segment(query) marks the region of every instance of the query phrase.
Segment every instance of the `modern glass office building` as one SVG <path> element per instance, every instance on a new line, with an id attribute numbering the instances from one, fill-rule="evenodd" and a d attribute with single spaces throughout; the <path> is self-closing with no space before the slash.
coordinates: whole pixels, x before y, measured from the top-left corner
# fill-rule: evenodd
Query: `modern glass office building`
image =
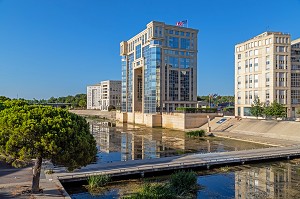
<path id="1" fill-rule="evenodd" d="M 160 22 L 153 21 L 148 24 L 146 29 L 127 41 L 120 42 L 120 54 L 122 58 L 122 112 L 131 112 L 152 113 L 173 112 L 178 107 L 196 107 L 197 99 L 197 36 L 198 30 L 189 28 L 170 25 Z"/>

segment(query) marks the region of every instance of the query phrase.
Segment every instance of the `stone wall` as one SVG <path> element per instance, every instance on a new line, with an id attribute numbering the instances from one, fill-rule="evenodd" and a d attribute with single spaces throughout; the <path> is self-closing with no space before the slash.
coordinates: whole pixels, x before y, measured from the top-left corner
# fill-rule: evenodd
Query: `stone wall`
<path id="1" fill-rule="evenodd" d="M 210 114 L 204 113 L 164 113 L 162 116 L 162 127 L 165 128 L 169 128 L 183 130 L 188 129 L 197 128 L 205 124 L 208 120 L 207 115 L 209 115 L 210 119 L 212 119 L 217 116 L 219 115 L 215 113 L 208 113 Z"/>
<path id="2" fill-rule="evenodd" d="M 75 113 L 75 114 L 83 116 L 99 116 L 97 117 L 112 119 L 112 120 L 116 119 L 116 111 L 109 111 L 111 112 L 107 111 L 93 110 L 69 110 L 69 112 Z"/>
<path id="3" fill-rule="evenodd" d="M 136 112 L 134 113 L 135 115 L 135 122 L 133 123 L 138 124 L 144 124 L 144 115 L 146 115 L 140 112 Z"/>
<path id="4" fill-rule="evenodd" d="M 123 123 L 127 123 L 127 113 L 120 112 L 116 112 L 116 120 L 122 122 Z"/>
<path id="5" fill-rule="evenodd" d="M 124 123 L 129 122 L 127 123 L 140 124 L 145 125 L 151 127 L 159 127 L 175 129 L 182 130 L 188 129 L 197 128 L 205 124 L 208 120 L 207 115 L 209 115 L 210 119 L 212 119 L 219 115 L 215 113 L 205 114 L 207 113 L 163 113 L 162 115 L 158 114 L 144 114 L 140 112 L 136 112 L 134 113 L 117 113 L 117 120 Z"/>
<path id="6" fill-rule="evenodd" d="M 149 127 L 161 127 L 162 125 L 162 116 L 157 114 L 144 114 L 144 124 Z"/>
<path id="7" fill-rule="evenodd" d="M 184 129 L 185 123 L 184 114 L 182 113 L 163 113 L 162 116 L 162 127 L 165 128 L 180 129 Z"/>
<path id="8" fill-rule="evenodd" d="M 185 129 L 197 128 L 207 123 L 208 121 L 207 115 L 211 120 L 213 119 L 217 116 L 219 115 L 215 113 L 186 113 L 185 116 Z"/>

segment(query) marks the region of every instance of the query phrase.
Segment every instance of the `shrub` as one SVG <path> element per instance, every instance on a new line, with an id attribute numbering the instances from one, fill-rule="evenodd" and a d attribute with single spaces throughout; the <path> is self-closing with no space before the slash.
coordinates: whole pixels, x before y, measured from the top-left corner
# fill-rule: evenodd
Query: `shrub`
<path id="1" fill-rule="evenodd" d="M 197 189 L 197 176 L 195 172 L 189 171 L 188 172 L 184 171 L 180 171 L 171 175 L 169 182 L 164 184 L 148 184 L 150 183 L 145 184 L 139 192 L 130 196 L 123 197 L 122 199 L 164 199 L 185 198 L 190 198 L 191 194 L 192 193 Z"/>
<path id="2" fill-rule="evenodd" d="M 88 177 L 88 187 L 91 189 L 99 188 L 106 185 L 111 179 L 110 178 L 108 175 L 95 175 L 97 176 L 92 176 Z"/>
<path id="3" fill-rule="evenodd" d="M 115 106 L 111 105 L 108 106 L 108 111 L 111 111 L 116 109 Z"/>
<path id="4" fill-rule="evenodd" d="M 187 135 L 190 137 L 204 137 L 205 135 L 205 130 L 201 129 L 202 130 L 191 131 L 187 132 Z"/>
<path id="5" fill-rule="evenodd" d="M 146 184 L 142 187 L 141 191 L 131 196 L 123 197 L 123 199 L 172 199 L 176 198 L 176 196 L 168 186 L 167 184 Z"/>
<path id="6" fill-rule="evenodd" d="M 217 112 L 217 108 L 199 108 L 183 107 L 178 107 L 177 106 L 176 111 L 187 113 L 215 113 Z"/>
<path id="7" fill-rule="evenodd" d="M 177 195 L 183 195 L 187 194 L 196 189 L 197 181 L 197 176 L 195 172 L 191 171 L 185 172 L 187 171 L 180 171 L 171 175 L 170 182 L 170 189 L 172 189 L 176 194 Z"/>

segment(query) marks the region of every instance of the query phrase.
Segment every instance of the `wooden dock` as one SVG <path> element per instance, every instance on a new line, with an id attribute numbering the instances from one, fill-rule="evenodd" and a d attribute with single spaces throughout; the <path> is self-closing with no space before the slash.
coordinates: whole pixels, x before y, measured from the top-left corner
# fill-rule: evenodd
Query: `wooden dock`
<path id="1" fill-rule="evenodd" d="M 123 162 L 118 162 L 99 164 L 90 165 L 77 171 L 70 173 L 57 170 L 55 173 L 58 179 L 63 182 L 77 181 L 84 180 L 93 175 L 100 175 L 121 176 L 137 174 L 142 176 L 147 173 L 177 170 L 182 169 L 190 169 L 200 167 L 208 168 L 212 166 L 221 166 L 233 164 L 243 164 L 247 162 L 258 162 L 264 160 L 287 159 L 294 157 L 300 157 L 300 147 L 298 144 L 297 146 L 265 148 L 259 149 L 236 151 L 211 153 L 195 154 L 191 154 L 183 156 L 178 156 L 162 158 L 142 160 L 135 160 Z"/>

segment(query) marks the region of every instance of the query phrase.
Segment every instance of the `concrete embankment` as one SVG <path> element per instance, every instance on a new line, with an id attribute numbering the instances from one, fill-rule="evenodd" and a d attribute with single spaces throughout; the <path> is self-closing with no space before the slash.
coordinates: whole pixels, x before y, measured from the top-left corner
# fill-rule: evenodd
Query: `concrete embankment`
<path id="1" fill-rule="evenodd" d="M 69 111 L 78 115 L 85 116 L 96 116 L 100 118 L 106 118 L 111 120 L 115 120 L 116 118 L 116 112 L 114 111 L 108 111 L 92 110 L 69 110 Z"/>
<path id="2" fill-rule="evenodd" d="M 234 126 L 230 130 L 230 132 L 237 132 L 252 135 L 254 134 L 259 135 L 265 137 L 277 138 L 290 140 L 297 141 L 295 140 L 300 141 L 300 122 L 290 121 L 284 121 L 266 120 L 244 119 L 238 122 L 239 124 Z"/>
<path id="3" fill-rule="evenodd" d="M 220 124 L 211 129 L 217 134 L 221 132 L 223 136 L 227 136 L 231 137 L 232 136 L 236 137 L 237 135 L 241 140 L 243 137 L 247 137 L 268 138 L 272 139 L 281 140 L 283 146 L 285 142 L 290 143 L 300 143 L 300 122 L 290 121 L 265 120 L 249 119 L 244 119 L 238 120 L 235 118 L 231 118 Z"/>

